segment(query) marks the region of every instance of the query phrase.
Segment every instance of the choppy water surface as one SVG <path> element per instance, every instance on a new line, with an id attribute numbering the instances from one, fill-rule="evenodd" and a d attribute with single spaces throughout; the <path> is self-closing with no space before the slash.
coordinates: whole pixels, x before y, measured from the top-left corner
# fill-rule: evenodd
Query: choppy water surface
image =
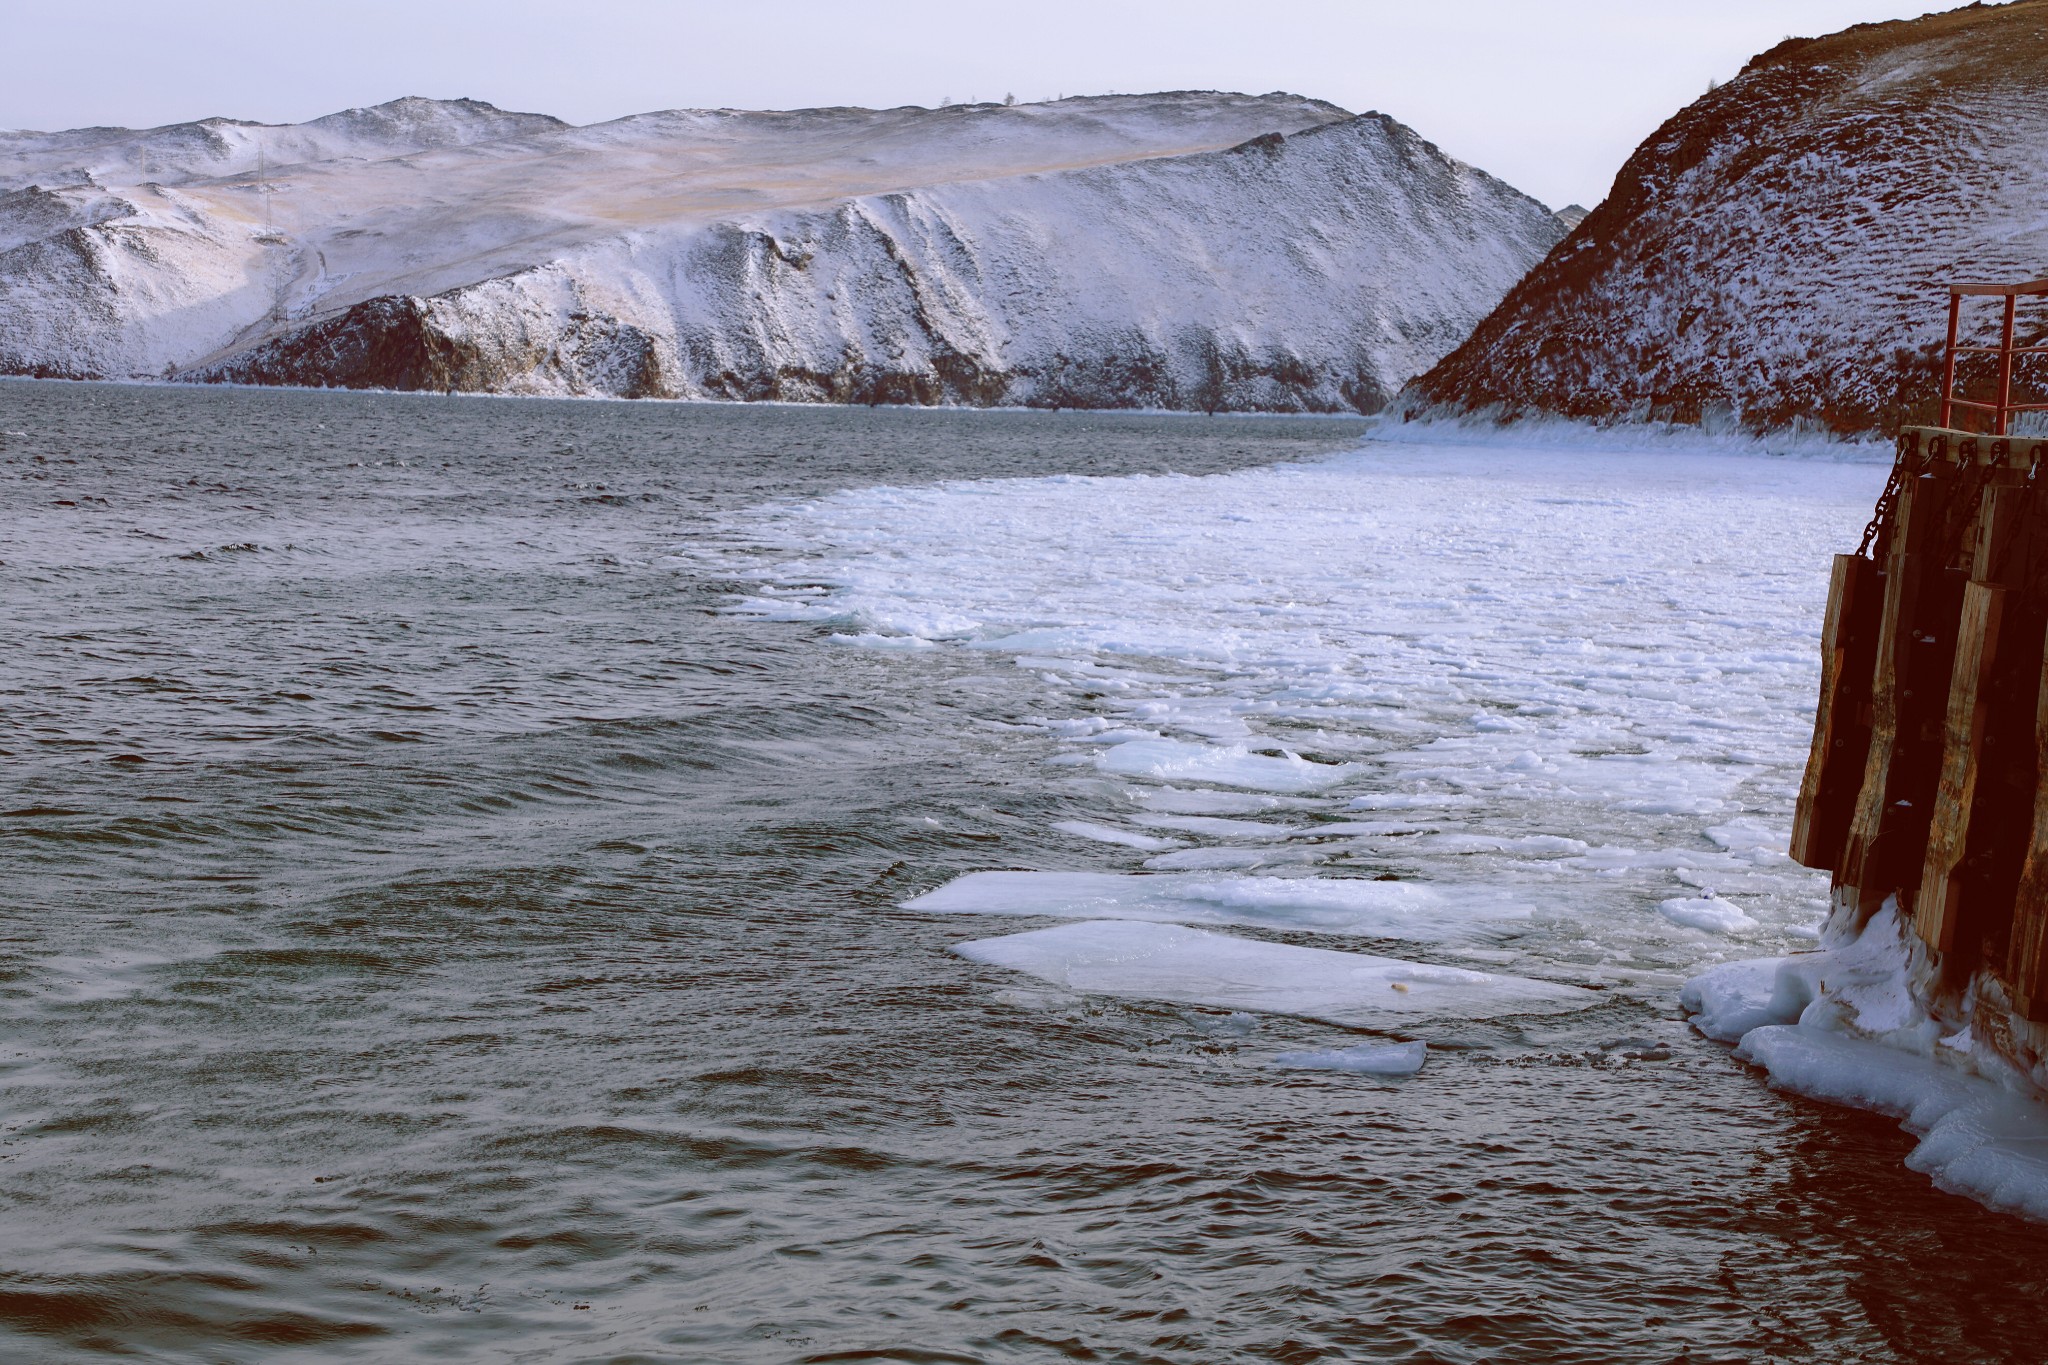
<path id="1" fill-rule="evenodd" d="M 1538 932 L 1554 978 L 1615 987 L 1584 1013 L 1433 1029 L 1430 1066 L 1403 1080 L 1270 1069 L 1274 1054 L 1357 1041 L 1325 1025 L 1057 992 L 948 953 L 952 944 L 1047 922 L 902 911 L 900 902 L 980 868 L 1135 870 L 1147 855 L 1052 828 L 1119 812 L 1117 783 L 1074 761 L 1074 678 L 997 650 L 846 648 L 844 619 L 766 620 L 720 612 L 744 595 L 809 593 L 801 568 L 854 536 L 841 490 L 1047 473 L 1207 475 L 1344 448 L 1359 428 L 1332 422 L 708 408 L 0 384 L 0 1009 L 0 1354 L 9 1358 L 649 1360 L 2038 1360 L 2048 1234 L 1938 1192 L 1899 1163 L 1911 1142 L 1888 1121 L 1777 1096 L 1677 1020 L 1667 984 L 1593 943 L 1575 960 L 1554 916 Z M 1416 875 L 1398 850 L 1347 847 L 1296 873 Z M 1238 928 L 1245 936 L 1429 958 L 1417 945 Z M 1384 743 L 1399 697 L 1349 698 Z M 1079 516 L 1031 505 L 1054 549 Z M 1014 557 L 1015 521 L 968 527 Z M 752 512 L 758 504 L 824 497 L 825 513 Z M 1322 759 L 1369 759 L 1324 733 Z M 1205 693 L 1176 684 L 1183 727 Z M 1628 961 L 1679 951 L 1649 934 Z"/>

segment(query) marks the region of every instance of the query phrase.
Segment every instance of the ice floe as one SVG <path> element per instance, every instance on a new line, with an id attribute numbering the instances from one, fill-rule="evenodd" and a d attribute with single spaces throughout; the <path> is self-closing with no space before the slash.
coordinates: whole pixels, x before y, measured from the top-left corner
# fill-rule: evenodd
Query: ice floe
<path id="1" fill-rule="evenodd" d="M 1225 817 L 1197 815 L 1143 815 L 1136 817 L 1136 822 L 1150 827 L 1171 829 L 1218 838 L 1258 841 L 1285 839 L 1295 834 L 1311 832 L 1334 832 L 1324 826 L 1312 831 L 1308 827 Z"/>
<path id="2" fill-rule="evenodd" d="M 1709 893 L 1697 896 L 1666 899 L 1659 904 L 1657 912 L 1672 922 L 1703 931 L 1720 934 L 1734 934 L 1759 927 L 1757 921 L 1735 905 Z"/>
<path id="3" fill-rule="evenodd" d="M 968 874 L 903 904 L 905 909 L 933 912 L 1252 926 L 1428 942 L 1453 941 L 1494 932 L 1528 919 L 1534 911 L 1527 902 L 1491 887 L 1321 877 L 1219 876 L 1077 872 L 991 871 Z"/>
<path id="4" fill-rule="evenodd" d="M 1265 854 L 1213 851 L 1279 843 L 1266 828 L 1152 826 L 1138 816 L 1237 817 L 1293 825 L 1330 865 L 1424 882 L 1493 882 L 1554 913 L 1522 946 L 1542 957 L 1549 931 L 1560 954 L 1634 970 L 1696 973 L 1724 954 L 1715 937 L 1642 909 L 1710 887 L 1757 923 L 1745 936 L 1781 950 L 1812 924 L 1820 880 L 1782 855 L 1811 713 L 1826 563 L 1811 547 L 1854 537 L 1886 475 L 1883 462 L 1829 447 L 1814 458 L 1760 457 L 1746 440 L 1640 453 L 1623 440 L 1543 440 L 1521 450 L 1510 436 L 1406 443 L 1391 425 L 1355 455 L 1202 478 L 1073 476 L 848 491 L 749 521 L 736 578 L 761 585 L 734 609 L 858 633 L 898 634 L 1010 654 L 1039 687 L 1029 720 L 1067 766 L 1123 780 L 1072 817 L 1116 828 L 1135 826 L 1199 845 L 1159 854 L 1215 870 L 1271 865 Z M 1341 808 L 1358 818 L 1336 827 L 1313 818 Z M 824 584 L 823 595 L 775 591 Z"/>
<path id="5" fill-rule="evenodd" d="M 1205 478 L 1042 479 L 841 493 L 749 526 L 750 546 L 780 539 L 784 561 L 734 566 L 763 587 L 742 609 L 857 632 L 904 634 L 1026 656 L 1035 693 L 1037 744 L 1072 756 L 1052 779 L 1091 800 L 1085 819 L 1170 833 L 1195 847 L 1160 851 L 1151 874 L 977 873 L 910 903 L 914 909 L 1094 920 L 973 948 L 1069 988 L 1328 1017 L 1346 1009 L 1317 950 L 1241 942 L 1170 925 L 1244 925 L 1424 942 L 1444 956 L 1512 946 L 1504 961 L 1603 975 L 1657 992 L 1676 986 L 1701 1033 L 1742 1046 L 1781 1086 L 1900 1114 L 1923 1138 L 1915 1166 L 1996 1206 L 2033 1210 L 2034 1117 L 1963 1019 L 1934 1019 L 1918 1007 L 1895 913 L 1811 953 L 1827 881 L 1786 857 L 1786 836 L 1810 732 L 1827 561 L 1814 547 L 1853 543 L 1888 472 L 1884 456 L 1819 446 L 1789 457 L 1760 457 L 1745 439 L 1640 450 L 1623 434 L 1429 432 L 1411 443 L 1393 426 L 1354 456 Z M 1283 876 L 1229 875 L 1293 846 L 1327 861 Z M 822 583 L 823 597 L 780 597 L 770 588 Z"/>
<path id="6" fill-rule="evenodd" d="M 1178 925 L 1122 921 L 1087 921 L 956 945 L 954 951 L 971 960 L 1023 972 L 1072 991 L 1293 1016 L 1353 1027 L 1375 1027 L 1418 1018 L 1486 1019 L 1521 1014 L 1549 1014 L 1582 1009 L 1600 1000 L 1599 994 L 1568 985 L 1381 957 L 1251 940 Z"/>
<path id="7" fill-rule="evenodd" d="M 1276 847 L 1262 845 L 1253 847 L 1208 847 L 1182 850 L 1149 858 L 1145 862 L 1146 868 L 1164 871 L 1185 871 L 1243 869 L 1289 865 L 1304 865 L 1325 861 L 1331 855 L 1312 847 Z"/>
<path id="8" fill-rule="evenodd" d="M 1182 847 L 1178 841 L 1144 834 L 1088 821 L 1070 820 L 1053 823 L 1052 828 L 1060 832 L 1097 842 L 1121 846 L 1148 852 L 1155 852 Z"/>
<path id="9" fill-rule="evenodd" d="M 1128 776 L 1143 776 L 1166 780 L 1193 780 L 1269 792 L 1292 793 L 1316 791 L 1340 783 L 1355 772 L 1353 765 L 1318 763 L 1284 751 L 1277 755 L 1254 753 L 1242 745 L 1222 747 L 1176 740 L 1139 738 L 1118 744 L 1100 755 L 1095 762 L 1105 771 Z"/>
<path id="10" fill-rule="evenodd" d="M 1126 788 L 1123 794 L 1132 804 L 1146 810 L 1172 814 L 1202 816 L 1230 816 L 1263 813 L 1287 808 L 1289 804 L 1284 798 L 1233 791 L 1221 791 L 1163 786 Z"/>
<path id="11" fill-rule="evenodd" d="M 1402 1076 L 1417 1074 L 1426 1062 L 1427 1046 L 1425 1042 L 1419 1040 L 1398 1044 L 1363 1044 L 1348 1048 L 1283 1052 L 1273 1057 L 1271 1064 L 1278 1068 L 1335 1071 L 1384 1076 Z"/>

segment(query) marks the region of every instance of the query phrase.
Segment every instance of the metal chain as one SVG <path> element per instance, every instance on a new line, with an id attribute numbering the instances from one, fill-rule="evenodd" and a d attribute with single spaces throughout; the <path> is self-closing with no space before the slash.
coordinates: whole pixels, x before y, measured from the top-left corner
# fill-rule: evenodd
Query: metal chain
<path id="1" fill-rule="evenodd" d="M 1971 531 L 1975 526 L 1984 490 L 1991 483 L 1994 469 L 1974 459 L 1958 473 L 1942 521 L 1939 562 L 1952 568 L 1969 568 L 1967 564 L 1957 565 L 1956 559 L 1975 548 L 1969 544 Z"/>
<path id="2" fill-rule="evenodd" d="M 1888 549 L 1889 533 L 1903 486 L 1903 473 L 1906 456 L 1902 450 L 1893 466 L 1889 479 L 1877 503 L 1873 515 L 1865 529 L 1856 556 L 1872 558 L 1882 562 L 1884 549 Z M 1873 555 L 1873 546 L 1878 540 L 1882 530 L 1886 544 Z"/>

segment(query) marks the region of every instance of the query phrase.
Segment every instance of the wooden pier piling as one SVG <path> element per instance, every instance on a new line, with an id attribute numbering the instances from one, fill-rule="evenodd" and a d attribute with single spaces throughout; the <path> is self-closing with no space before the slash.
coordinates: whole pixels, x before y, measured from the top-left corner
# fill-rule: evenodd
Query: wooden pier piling
<path id="1" fill-rule="evenodd" d="M 2048 438 L 2025 438 L 2010 431 L 2012 415 L 2048 405 L 2012 403 L 2013 359 L 2048 353 L 2048 346 L 2014 346 L 2014 304 L 2022 297 L 2048 294 L 2048 280 L 2024 285 L 1952 285 L 1941 426 L 1903 428 L 1892 478 L 1858 553 L 1835 558 L 1823 639 L 1821 685 L 1812 746 L 1798 802 L 1790 853 L 1802 864 L 1833 872 L 1835 915 L 1855 927 L 1890 899 L 1926 949 L 1935 989 L 1953 993 L 1987 1037 L 2028 1070 L 2048 1062 L 2048 658 Z M 1956 320 L 1965 297 L 1992 294 L 2004 303 L 1998 347 L 1958 346 Z M 1997 401 L 1979 402 L 1955 395 L 1956 354 L 1974 350 L 1996 355 Z M 1951 425 L 1959 411 L 1983 415 L 1986 432 Z"/>

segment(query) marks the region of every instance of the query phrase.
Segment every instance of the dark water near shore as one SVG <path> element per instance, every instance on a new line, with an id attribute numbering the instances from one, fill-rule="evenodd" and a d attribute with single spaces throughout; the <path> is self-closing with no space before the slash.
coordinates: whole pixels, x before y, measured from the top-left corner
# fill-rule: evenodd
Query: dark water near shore
<path id="1" fill-rule="evenodd" d="M 949 956 L 950 944 L 1014 927 L 903 912 L 896 903 L 968 869 L 1088 865 L 1047 826 L 1074 813 L 1056 786 L 1019 787 L 1016 774 L 1054 741 L 987 726 L 1039 710 L 1034 675 L 961 650 L 900 657 L 828 647 L 820 630 L 715 615 L 732 588 L 673 552 L 727 531 L 734 509 L 848 486 L 1051 472 L 1212 472 L 1344 447 L 1356 423 L 586 404 L 3 383 L 0 418 L 0 1359 L 315 1360 L 1916 1361 L 2047 1360 L 2048 1233 L 1935 1191 L 1899 1163 L 1911 1143 L 1888 1121 L 1777 1096 L 1665 1011 L 1625 1001 L 1439 1060 L 1405 1083 L 1262 1070 L 1199 1011 L 1105 1000 L 1035 1013 L 1003 1003 L 1006 974 Z M 1333 1030 L 1274 1020 L 1260 1041 L 1329 1045 Z M 1626 1063 L 1615 1039 L 1667 1042 L 1669 1063 Z"/>

